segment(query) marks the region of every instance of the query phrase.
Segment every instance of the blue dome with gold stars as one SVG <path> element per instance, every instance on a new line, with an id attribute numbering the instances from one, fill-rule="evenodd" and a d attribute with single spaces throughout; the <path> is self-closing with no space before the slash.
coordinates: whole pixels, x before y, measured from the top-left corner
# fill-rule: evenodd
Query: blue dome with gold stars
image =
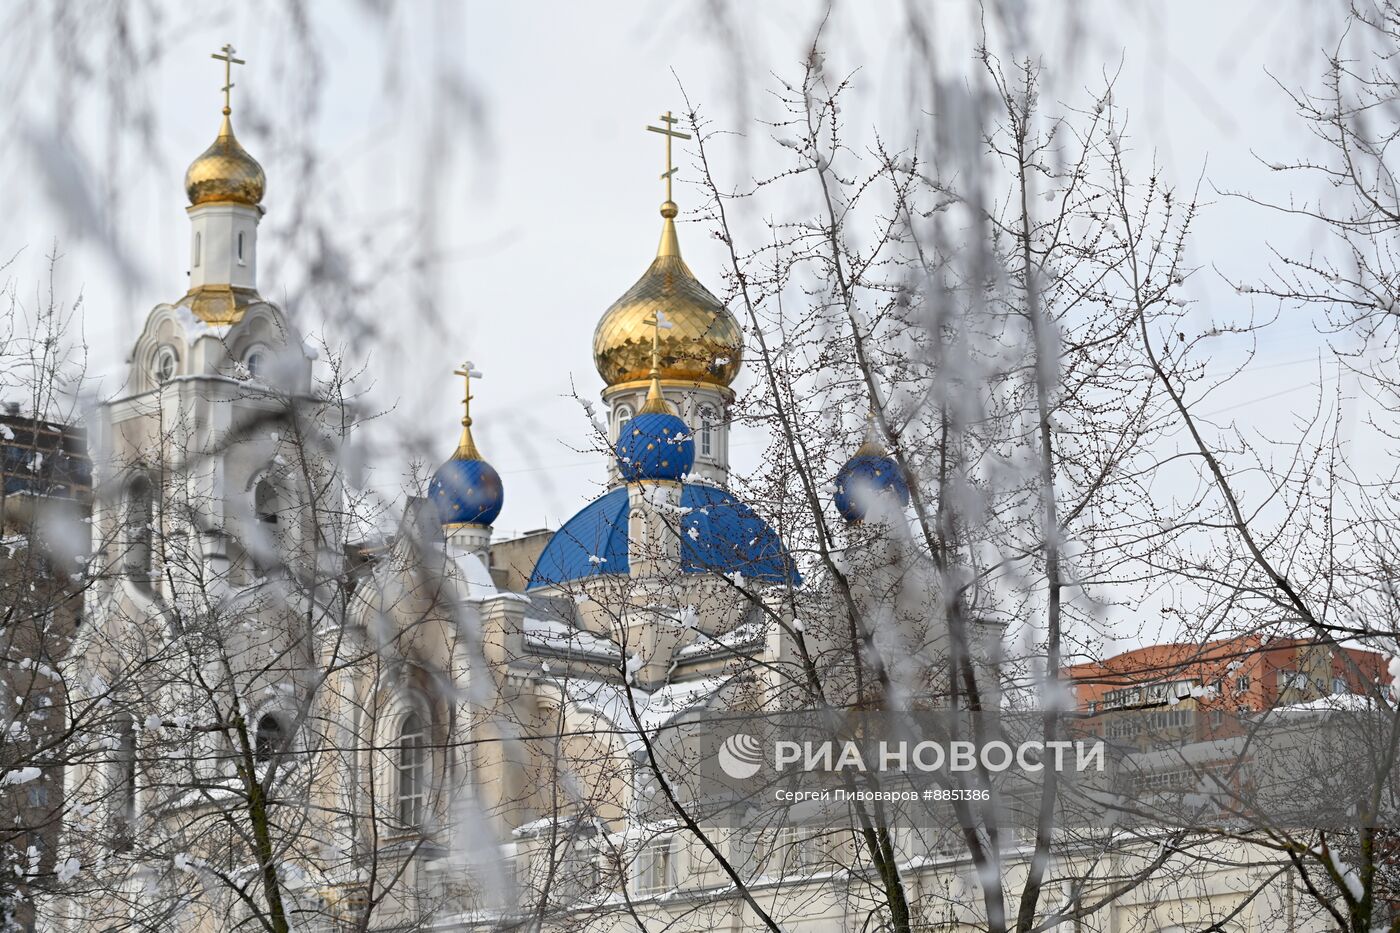
<path id="1" fill-rule="evenodd" d="M 859 522 L 865 519 L 871 506 L 880 495 L 892 494 L 903 508 L 910 501 L 909 489 L 894 460 L 875 442 L 867 440 L 838 472 L 835 482 L 835 504 L 839 513 L 849 522 Z"/>
<path id="2" fill-rule="evenodd" d="M 503 505 L 503 486 L 499 474 L 489 463 L 481 459 L 459 459 L 455 457 L 442 465 L 435 473 L 430 484 L 428 495 L 435 506 L 442 524 L 447 525 L 467 524 L 490 525 L 499 514 Z"/>
<path id="3" fill-rule="evenodd" d="M 445 526 L 468 524 L 490 526 L 500 513 L 504 498 L 502 481 L 498 473 L 481 455 L 472 437 L 470 407 L 472 377 L 481 375 L 467 363 L 454 374 L 465 377 L 466 382 L 462 430 L 457 448 L 452 457 L 435 471 L 429 486 L 428 497 L 436 508 L 441 523 Z"/>
<path id="4" fill-rule="evenodd" d="M 650 412 L 644 410 L 622 426 L 615 449 L 619 470 L 625 480 L 678 480 L 689 473 L 694 463 L 695 451 L 693 436 L 682 419 L 668 412 Z"/>

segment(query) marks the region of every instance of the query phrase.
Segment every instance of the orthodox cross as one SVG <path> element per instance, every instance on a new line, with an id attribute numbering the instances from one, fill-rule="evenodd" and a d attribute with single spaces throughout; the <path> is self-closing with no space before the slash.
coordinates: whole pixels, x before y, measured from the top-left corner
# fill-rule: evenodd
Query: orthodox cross
<path id="1" fill-rule="evenodd" d="M 671 329 L 673 325 L 666 317 L 664 311 L 658 309 L 655 313 L 644 319 L 643 323 L 651 325 L 653 330 L 652 351 L 651 356 L 652 370 L 653 376 L 659 372 L 659 333 L 661 329 Z"/>
<path id="2" fill-rule="evenodd" d="M 221 50 L 224 54 L 212 53 L 211 58 L 225 62 L 225 83 L 222 89 L 225 98 L 223 111 L 225 115 L 231 114 L 231 90 L 235 86 L 232 80 L 232 66 L 236 64 L 240 65 L 246 63 L 245 61 L 234 57 L 235 49 L 229 44 L 225 44 Z"/>
<path id="3" fill-rule="evenodd" d="M 646 130 L 661 134 L 666 137 L 665 155 L 666 163 L 666 171 L 660 176 L 666 183 L 666 201 L 672 201 L 672 177 L 675 171 L 672 160 L 672 139 L 676 138 L 688 140 L 692 138 L 690 134 L 672 128 L 680 121 L 669 111 L 658 118 L 665 124 L 661 127 L 647 125 Z"/>
<path id="4" fill-rule="evenodd" d="M 661 329 L 669 329 L 673 325 L 666 319 L 664 311 L 659 309 L 642 322 L 653 326 L 653 336 L 651 357 L 650 384 L 647 395 L 639 413 L 668 413 L 669 409 L 661 392 L 659 380 L 660 375 L 659 362 L 659 333 Z"/>
<path id="5" fill-rule="evenodd" d="M 461 422 L 462 432 L 455 458 L 461 460 L 480 460 L 481 456 L 474 442 L 471 432 L 472 419 L 470 415 L 471 383 L 472 378 L 482 378 L 482 373 L 474 368 L 470 361 L 465 361 L 460 369 L 454 370 L 454 374 L 464 377 L 464 397 L 462 401 L 464 412 Z"/>
<path id="6" fill-rule="evenodd" d="M 475 369 L 471 361 L 467 361 L 462 364 L 462 368 L 455 370 L 453 374 L 464 377 L 464 397 L 462 401 L 464 408 L 463 426 L 467 427 L 472 423 L 470 415 L 470 402 L 473 398 L 470 387 L 472 378 L 482 378 L 484 374 Z"/>

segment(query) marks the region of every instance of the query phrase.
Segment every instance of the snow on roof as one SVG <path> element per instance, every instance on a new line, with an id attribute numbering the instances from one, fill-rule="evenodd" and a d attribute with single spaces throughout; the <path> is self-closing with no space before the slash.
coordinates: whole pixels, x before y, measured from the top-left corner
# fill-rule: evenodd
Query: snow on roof
<path id="1" fill-rule="evenodd" d="M 462 546 L 446 540 L 443 544 L 445 556 L 454 563 L 465 586 L 466 591 L 464 598 L 468 600 L 479 600 L 497 594 L 497 589 L 489 571 L 479 556 Z"/>
<path id="2" fill-rule="evenodd" d="M 526 617 L 524 621 L 525 644 L 530 647 L 541 648 L 562 653 L 588 655 L 616 662 L 621 660 L 621 649 L 612 641 L 572 627 L 558 620 Z"/>
<path id="3" fill-rule="evenodd" d="M 195 314 L 192 309 L 185 305 L 180 304 L 174 306 L 175 315 L 185 332 L 187 339 L 191 342 L 203 336 L 212 336 L 217 339 L 221 339 L 227 336 L 231 329 L 232 325 L 214 325 L 206 322 Z"/>
<path id="4" fill-rule="evenodd" d="M 631 688 L 631 700 L 641 718 L 641 728 L 651 735 L 683 712 L 701 707 L 720 691 L 736 674 L 727 674 L 678 683 L 668 684 L 651 693 L 635 687 Z M 558 683 L 568 699 L 577 706 L 596 713 L 612 723 L 632 754 L 642 749 L 639 728 L 631 713 L 628 701 L 628 688 L 619 683 L 579 678 L 560 678 Z"/>
<path id="5" fill-rule="evenodd" d="M 643 725 L 649 733 L 659 728 L 680 714 L 703 705 L 736 676 L 732 673 L 724 675 L 665 685 L 653 693 L 643 713 Z"/>
<path id="6" fill-rule="evenodd" d="M 1375 699 L 1365 694 L 1347 693 L 1339 693 L 1322 696 L 1310 701 L 1278 706 L 1268 711 L 1270 715 L 1282 713 L 1332 712 L 1368 712 L 1387 707 L 1378 706 Z"/>
<path id="7" fill-rule="evenodd" d="M 699 633 L 696 641 L 678 650 L 675 655 L 680 658 L 688 658 L 716 653 L 729 654 L 742 647 L 746 647 L 762 640 L 765 633 L 765 626 L 763 622 L 751 621 L 740 624 L 730 631 L 717 637 L 712 637 L 704 633 Z"/>
<path id="8" fill-rule="evenodd" d="M 638 751 L 642 745 L 629 709 L 626 687 L 615 682 L 569 677 L 557 679 L 558 684 L 570 702 L 583 710 L 595 713 L 613 725 L 631 753 Z M 646 691 L 633 687 L 631 691 L 633 701 L 639 709 L 644 709 L 650 697 Z"/>

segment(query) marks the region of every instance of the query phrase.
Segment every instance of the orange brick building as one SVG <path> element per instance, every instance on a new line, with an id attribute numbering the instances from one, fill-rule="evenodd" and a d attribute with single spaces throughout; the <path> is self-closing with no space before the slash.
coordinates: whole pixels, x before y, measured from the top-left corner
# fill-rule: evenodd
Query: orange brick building
<path id="1" fill-rule="evenodd" d="M 1146 721 L 1154 730 L 1189 732 L 1201 737 L 1220 734 L 1220 729 L 1236 715 L 1307 702 L 1334 695 L 1364 694 L 1387 682 L 1387 656 L 1367 650 L 1319 644 L 1308 640 L 1275 638 L 1253 635 L 1205 642 L 1153 645 L 1128 651 L 1107 659 L 1066 667 L 1062 673 L 1073 689 L 1077 711 L 1085 718 L 1085 731 L 1112 738 L 1128 738 L 1125 728 L 1114 728 L 1115 714 L 1133 714 L 1134 729 Z"/>

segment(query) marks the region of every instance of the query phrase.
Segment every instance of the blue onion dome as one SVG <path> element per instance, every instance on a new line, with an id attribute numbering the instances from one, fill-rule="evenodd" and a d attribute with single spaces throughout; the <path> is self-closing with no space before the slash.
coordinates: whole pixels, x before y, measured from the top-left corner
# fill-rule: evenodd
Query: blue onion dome
<path id="1" fill-rule="evenodd" d="M 470 415 L 470 375 L 478 375 L 467 363 L 465 375 L 468 380 L 461 434 L 458 446 L 452 457 L 435 471 L 429 486 L 428 497 L 436 507 L 441 523 L 445 526 L 467 524 L 490 526 L 502 510 L 504 497 L 502 481 L 496 470 L 481 456 L 471 433 L 472 419 Z"/>
<path id="2" fill-rule="evenodd" d="M 909 488 L 895 461 L 873 438 L 868 436 L 866 441 L 842 467 L 836 476 L 834 501 L 838 511 L 848 522 L 855 523 L 865 520 L 869 507 L 877 497 L 888 493 L 894 495 L 902 508 L 909 500 Z"/>
<path id="3" fill-rule="evenodd" d="M 695 450 L 693 437 L 684 421 L 674 414 L 642 411 L 622 426 L 615 448 L 619 470 L 625 480 L 679 480 L 690 471 L 694 463 Z"/>
<path id="4" fill-rule="evenodd" d="M 653 367 L 648 395 L 638 413 L 621 427 L 615 449 L 619 470 L 625 481 L 650 480 L 679 480 L 690 472 L 694 464 L 695 448 L 693 436 L 685 422 L 669 410 L 661 393 L 657 368 Z"/>
<path id="5" fill-rule="evenodd" d="M 437 509 L 442 525 L 472 524 L 479 525 L 491 525 L 499 514 L 503 505 L 503 486 L 499 474 L 489 463 L 480 459 L 460 459 L 454 456 L 435 472 L 429 487 L 429 497 Z"/>

